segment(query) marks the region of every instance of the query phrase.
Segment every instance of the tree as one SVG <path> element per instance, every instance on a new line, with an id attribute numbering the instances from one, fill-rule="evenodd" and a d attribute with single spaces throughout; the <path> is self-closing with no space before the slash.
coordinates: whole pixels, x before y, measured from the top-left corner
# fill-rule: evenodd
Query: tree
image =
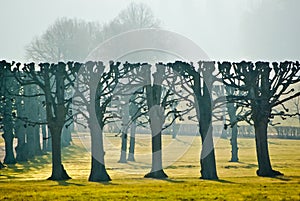
<path id="1" fill-rule="evenodd" d="M 213 84 L 216 80 L 216 76 L 213 76 L 213 72 L 215 71 L 214 62 L 199 62 L 199 67 L 198 71 L 190 64 L 183 62 L 178 61 L 173 64 L 169 64 L 175 72 L 179 73 L 192 90 L 194 98 L 194 107 L 196 110 L 196 114 L 199 127 L 199 132 L 201 136 L 202 143 L 202 147 L 200 160 L 201 170 L 201 179 L 218 179 L 216 168 L 216 164 L 215 157 L 213 140 L 212 131 L 212 113 L 213 107 L 212 92 Z"/>
<path id="2" fill-rule="evenodd" d="M 137 119 L 141 116 L 142 116 L 141 108 L 139 106 L 139 101 L 142 101 L 138 99 L 144 99 L 138 95 L 141 94 L 143 94 L 143 88 L 142 88 L 139 90 L 135 91 L 133 95 L 131 96 L 129 104 L 129 112 L 131 124 L 130 127 L 130 143 L 128 156 L 127 160 L 130 161 L 135 161 L 134 152 L 135 154 L 135 137 L 137 125 Z"/>
<path id="3" fill-rule="evenodd" d="M 1 89 L 0 88 L 1 94 L 1 111 L 2 109 L 1 119 L 3 132 L 4 132 L 2 136 L 4 138 L 5 144 L 5 154 L 4 163 L 7 164 L 15 164 L 16 160 L 14 154 L 13 144 L 14 134 L 13 128 L 14 128 L 13 114 L 14 104 L 15 100 L 11 94 L 16 86 L 16 84 L 14 81 L 13 77 L 12 70 L 11 71 L 12 64 L 9 63 L 5 61 L 1 61 L 0 64 L 0 73 L 1 81 L 0 85 Z"/>
<path id="4" fill-rule="evenodd" d="M 228 101 L 233 101 L 246 108 L 244 114 L 239 117 L 239 120 L 244 120 L 254 125 L 257 157 L 258 165 L 257 176 L 275 176 L 283 174 L 272 169 L 269 154 L 267 138 L 267 132 L 269 120 L 276 116 L 280 116 L 283 118 L 289 117 L 294 115 L 284 106 L 284 103 L 300 95 L 300 92 L 296 92 L 290 88 L 300 81 L 300 73 L 299 62 L 289 62 L 287 61 L 279 63 L 273 62 L 271 67 L 268 62 L 257 62 L 254 64 L 250 62 L 241 61 L 243 62 L 232 64 L 228 62 L 219 63 L 219 70 L 222 75 L 225 85 L 232 87 L 243 92 L 241 96 L 232 95 L 228 96 Z M 277 112 L 279 106 L 284 110 Z"/>
<path id="5" fill-rule="evenodd" d="M 120 12 L 119 15 L 110 22 L 101 26 L 98 22 L 89 22 L 79 19 L 59 18 L 40 36 L 32 40 L 26 47 L 26 58 L 35 62 L 48 62 L 69 61 L 73 60 L 78 61 L 82 61 L 87 58 L 87 57 L 91 51 L 104 41 L 120 33 L 135 29 L 146 28 L 158 28 L 160 23 L 154 16 L 151 9 L 146 4 L 140 3 L 131 3 L 128 7 Z"/>
<path id="6" fill-rule="evenodd" d="M 237 115 L 237 106 L 235 103 L 231 102 L 227 102 L 226 106 L 227 108 L 230 121 L 231 129 L 231 136 L 230 140 L 231 146 L 231 158 L 230 162 L 238 162 L 238 147 L 237 138 L 238 134 Z M 227 86 L 225 86 L 225 89 L 228 95 L 233 95 L 235 91 L 234 92 L 234 88 Z"/>
<path id="7" fill-rule="evenodd" d="M 78 69 L 74 66 L 72 62 L 67 63 L 59 62 L 58 64 L 40 63 L 38 71 L 35 68 L 35 63 L 25 64 L 22 70 L 25 76 L 21 77 L 15 77 L 22 86 L 38 86 L 45 96 L 46 118 L 47 123 L 48 127 L 51 132 L 52 150 L 52 175 L 47 179 L 52 180 L 61 180 L 70 179 L 62 164 L 61 153 L 61 139 L 62 129 L 65 124 L 65 122 L 69 120 L 67 117 L 70 113 L 69 111 L 71 103 L 71 99 L 65 95 L 68 90 L 72 88 L 75 77 L 76 72 Z M 19 66 L 17 66 L 14 71 L 16 72 L 20 72 Z"/>
<path id="8" fill-rule="evenodd" d="M 160 21 L 154 17 L 154 15 L 150 7 L 143 3 L 137 3 L 133 2 L 128 5 L 128 7 L 121 11 L 112 21 L 108 23 L 103 26 L 103 32 L 104 38 L 108 39 L 109 38 L 116 35 L 127 31 L 145 28 L 159 28 L 160 26 Z"/>
<path id="9" fill-rule="evenodd" d="M 238 93 L 234 88 L 227 86 L 222 85 L 218 85 L 214 86 L 213 91 L 217 97 L 214 104 L 214 108 L 219 108 L 225 105 L 227 110 L 225 111 L 225 108 L 222 108 L 221 112 L 223 113 L 222 115 L 222 119 L 224 126 L 222 130 L 221 138 L 223 136 L 226 140 L 226 135 L 225 130 L 227 130 L 228 126 L 229 125 L 230 125 L 231 129 L 230 128 L 231 134 L 230 142 L 231 146 L 231 158 L 229 162 L 238 162 L 238 147 L 237 138 L 238 134 L 237 113 L 238 105 L 233 102 L 226 101 L 226 95 L 233 95 L 237 93 Z M 229 117 L 229 119 L 227 120 L 226 117 L 226 111 Z M 225 122 L 227 121 L 231 122 L 229 124 Z"/>
<path id="10" fill-rule="evenodd" d="M 104 74 L 105 67 L 102 62 L 92 62 L 90 61 L 81 66 L 80 72 L 77 78 L 77 85 L 75 88 L 74 100 L 73 101 L 75 111 L 79 114 L 83 116 L 86 121 L 87 125 L 82 124 L 90 129 L 91 139 L 91 151 L 92 155 L 91 162 L 91 169 L 88 181 L 98 182 L 101 181 L 110 181 L 111 179 L 106 170 L 105 165 L 104 156 L 105 154 L 103 144 L 103 128 L 106 123 L 103 116 L 110 101 L 109 96 L 112 89 L 110 84 L 112 84 L 111 80 L 116 81 L 118 79 L 114 79 L 113 75 L 118 76 L 112 73 L 113 66 L 109 72 Z M 106 97 L 107 99 L 107 104 L 104 100 L 104 104 L 100 105 Z M 102 87 L 108 90 L 108 94 L 106 90 L 101 91 Z"/>
<path id="11" fill-rule="evenodd" d="M 64 18 L 59 18 L 47 29 L 45 33 L 38 37 L 32 40 L 32 41 L 26 48 L 26 55 L 27 59 L 32 60 L 36 62 L 49 62 L 68 61 L 72 60 L 81 61 L 85 59 L 88 55 L 99 43 L 103 41 L 103 37 L 101 33 L 101 27 L 98 23 L 94 22 L 85 22 L 84 20 L 74 19 L 70 19 L 63 17 Z"/>

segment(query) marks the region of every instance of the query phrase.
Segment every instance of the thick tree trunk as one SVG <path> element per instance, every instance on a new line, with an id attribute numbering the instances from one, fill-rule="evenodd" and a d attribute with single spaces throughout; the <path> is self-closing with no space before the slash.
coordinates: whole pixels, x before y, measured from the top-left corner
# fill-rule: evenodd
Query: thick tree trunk
<path id="1" fill-rule="evenodd" d="M 211 100 L 207 88 L 205 88 L 206 92 L 205 91 L 205 96 L 201 97 L 198 95 L 197 99 L 198 109 L 196 109 L 198 120 L 199 130 L 201 137 L 202 144 L 202 148 L 200 158 L 200 163 L 201 169 L 200 171 L 201 175 L 201 179 L 217 180 L 218 179 L 216 167 L 215 152 L 213 140 L 212 114 Z"/>
<path id="2" fill-rule="evenodd" d="M 217 180 L 218 179 L 216 167 L 215 154 L 213 139 L 212 133 L 213 129 L 211 123 L 201 123 L 200 126 L 200 131 L 202 143 L 202 146 L 200 160 L 201 169 L 200 171 L 201 175 L 201 179 Z"/>
<path id="3" fill-rule="evenodd" d="M 104 164 L 103 164 L 93 157 L 92 158 L 92 165 L 91 170 L 88 181 L 97 182 L 106 182 L 111 181 L 111 179 L 107 172 Z"/>
<path id="4" fill-rule="evenodd" d="M 130 128 L 130 143 L 129 150 L 128 159 L 126 160 L 131 161 L 135 161 L 134 153 L 135 151 L 135 142 L 136 126 L 136 121 L 133 121 Z"/>
<path id="5" fill-rule="evenodd" d="M 4 163 L 7 164 L 15 164 L 16 162 L 15 155 L 14 157 L 13 145 L 13 141 L 14 137 L 12 133 L 12 130 L 11 132 L 5 131 L 4 132 L 3 136 L 5 143 L 5 154 Z"/>
<path id="6" fill-rule="evenodd" d="M 3 128 L 4 134 L 1 136 L 4 138 L 5 146 L 5 154 L 4 163 L 7 164 L 15 164 L 16 162 L 16 160 L 14 154 L 13 141 L 14 137 L 13 130 L 13 122 L 11 114 L 12 112 L 12 104 L 10 99 L 7 99 L 6 102 L 5 109 L 5 113 L 3 121 Z"/>
<path id="7" fill-rule="evenodd" d="M 0 169 L 2 169 L 6 166 L 4 165 L 2 165 L 4 164 L 0 161 Z"/>
<path id="8" fill-rule="evenodd" d="M 159 132 L 159 133 L 155 135 L 152 134 L 152 167 L 150 173 L 146 174 L 145 177 L 146 178 L 154 178 L 163 179 L 168 177 L 166 173 L 164 171 L 162 165 L 162 145 L 161 136 L 161 132 Z"/>
<path id="9" fill-rule="evenodd" d="M 99 129 L 98 122 L 94 120 L 91 120 L 89 127 L 90 127 L 91 137 L 91 145 L 92 161 L 90 174 L 88 180 L 94 182 L 104 182 L 111 181 L 111 179 L 109 175 L 106 170 L 105 165 L 104 156 L 105 154 L 103 144 L 103 130 Z"/>
<path id="10" fill-rule="evenodd" d="M 61 153 L 61 129 L 57 128 L 50 128 L 52 135 L 51 142 L 52 140 L 52 173 L 48 180 L 55 180 L 55 181 L 71 179 L 71 178 L 67 173 L 62 164 Z"/>
<path id="11" fill-rule="evenodd" d="M 214 78 L 212 74 L 214 70 L 214 63 L 207 63 L 201 68 L 202 63 L 199 63 L 199 68 L 198 72 L 193 75 L 194 82 L 193 89 L 195 99 L 196 111 L 199 128 L 200 136 L 201 134 L 202 148 L 200 158 L 200 163 L 201 169 L 200 171 L 201 175 L 201 179 L 217 180 L 218 179 L 216 167 L 215 152 L 213 140 L 212 115 L 212 102 L 211 91 L 213 87 Z M 202 73 L 203 78 L 199 75 Z"/>
<path id="12" fill-rule="evenodd" d="M 257 154 L 258 166 L 257 175 L 260 176 L 268 177 L 272 177 L 280 175 L 284 175 L 283 174 L 277 171 L 273 170 L 271 165 L 268 148 L 267 134 L 268 120 L 267 118 L 263 119 L 264 118 L 257 118 L 261 120 L 259 121 L 255 121 L 254 125 L 255 131 L 256 150 Z"/>
<path id="13" fill-rule="evenodd" d="M 152 167 L 150 172 L 144 176 L 147 178 L 152 178 L 163 179 L 168 177 L 164 171 L 162 165 L 162 128 L 165 122 L 165 118 L 164 109 L 165 109 L 161 102 L 162 90 L 163 74 L 164 76 L 165 71 L 164 67 L 159 65 L 155 66 L 157 71 L 153 74 L 153 85 L 150 85 L 151 81 L 150 76 L 150 69 L 149 67 L 146 79 L 149 84 L 146 87 L 146 94 L 147 104 L 149 112 L 149 121 L 151 130 L 152 142 Z"/>

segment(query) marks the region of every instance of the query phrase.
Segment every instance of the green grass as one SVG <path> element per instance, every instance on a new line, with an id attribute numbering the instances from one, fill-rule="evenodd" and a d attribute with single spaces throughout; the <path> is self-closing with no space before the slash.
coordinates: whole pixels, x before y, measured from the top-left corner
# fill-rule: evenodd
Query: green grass
<path id="1" fill-rule="evenodd" d="M 51 174 L 51 155 L 46 155 L 38 157 L 28 163 L 22 163 L 8 166 L 7 168 L 0 170 L 0 200 L 122 200 L 144 200 L 148 199 L 153 200 L 198 200 L 202 199 L 209 200 L 300 200 L 300 141 L 294 140 L 290 140 L 270 139 L 269 143 L 271 159 L 274 169 L 282 171 L 286 176 L 275 178 L 266 178 L 258 177 L 254 174 L 257 168 L 254 139 L 239 139 L 240 163 L 235 163 L 227 162 L 230 158 L 230 147 L 229 140 L 219 139 L 216 144 L 216 149 L 217 167 L 220 181 L 207 181 L 199 179 L 199 149 L 200 139 L 197 137 L 187 152 L 175 162 L 164 170 L 169 176 L 169 180 L 162 180 L 144 179 L 143 176 L 150 170 L 139 163 L 120 164 L 116 162 L 118 155 L 114 156 L 107 152 L 106 157 L 108 172 L 114 181 L 107 183 L 96 183 L 87 181 L 90 167 L 90 155 L 82 146 L 78 139 L 74 140 L 75 144 L 70 147 L 63 150 L 63 163 L 72 180 L 58 182 L 44 180 Z M 148 144 L 148 139 L 144 139 L 137 147 L 137 151 L 147 151 L 142 145 Z M 120 138 L 112 138 L 111 141 L 115 146 L 119 146 Z M 171 142 L 170 136 L 165 136 L 163 141 L 165 145 Z M 133 167 L 138 170 L 134 174 L 129 171 Z"/>

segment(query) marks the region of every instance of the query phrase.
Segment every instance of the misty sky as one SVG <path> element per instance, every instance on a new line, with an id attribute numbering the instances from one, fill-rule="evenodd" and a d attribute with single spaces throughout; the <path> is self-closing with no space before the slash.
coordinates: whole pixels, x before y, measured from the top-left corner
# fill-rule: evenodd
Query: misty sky
<path id="1" fill-rule="evenodd" d="M 282 60 L 287 59 L 300 60 L 299 48 L 300 44 L 298 38 L 300 34 L 300 19 L 298 11 L 300 7 L 300 1 L 294 0 L 209 0 L 137 0 L 133 2 L 143 2 L 151 7 L 156 17 L 162 21 L 162 27 L 167 30 L 176 32 L 185 36 L 192 40 L 196 43 L 208 54 L 211 59 L 220 60 L 235 60 L 248 59 L 257 60 L 261 59 L 270 60 Z M 0 10 L 0 59 L 25 61 L 25 46 L 36 36 L 40 35 L 59 17 L 66 17 L 83 19 L 89 21 L 96 21 L 103 23 L 110 21 L 123 9 L 132 1 L 126 0 L 8 0 L 0 0 L 1 4 Z"/>

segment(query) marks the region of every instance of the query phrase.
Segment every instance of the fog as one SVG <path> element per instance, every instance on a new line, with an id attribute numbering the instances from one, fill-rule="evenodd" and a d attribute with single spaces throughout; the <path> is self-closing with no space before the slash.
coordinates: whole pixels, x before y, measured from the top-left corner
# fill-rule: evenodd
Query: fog
<path id="1" fill-rule="evenodd" d="M 203 49 L 211 59 L 218 60 L 227 60 L 236 61 L 244 59 L 251 60 L 299 60 L 300 56 L 299 52 L 300 42 L 299 38 L 300 32 L 300 16 L 298 13 L 300 6 L 300 2 L 296 0 L 226 0 L 228 1 L 218 0 L 136 0 L 135 2 L 142 2 L 148 5 L 152 10 L 154 14 L 162 23 L 161 28 L 178 33 L 190 39 Z M 105 23 L 111 20 L 132 1 L 122 0 L 45 0 L 28 0 L 24 1 L 12 0 L 9 1 L 1 0 L 0 25 L 1 29 L 0 36 L 0 59 L 20 61 L 26 61 L 25 56 L 25 46 L 35 37 L 40 35 L 59 17 L 79 18 L 89 21 L 97 21 L 101 23 Z"/>

